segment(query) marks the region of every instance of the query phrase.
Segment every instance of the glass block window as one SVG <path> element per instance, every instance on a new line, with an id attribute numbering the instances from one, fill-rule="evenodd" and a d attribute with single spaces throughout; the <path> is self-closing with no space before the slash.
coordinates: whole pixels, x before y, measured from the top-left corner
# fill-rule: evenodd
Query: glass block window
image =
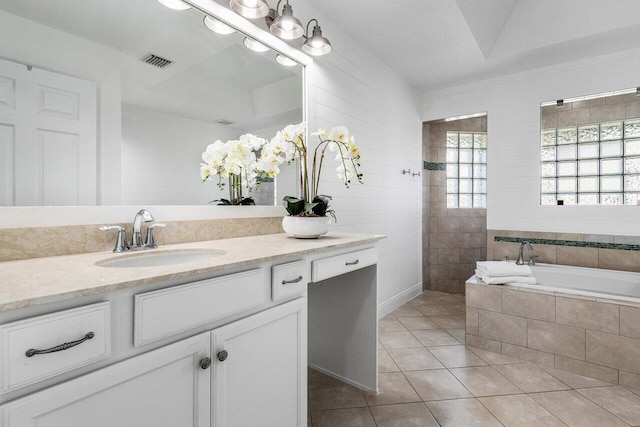
<path id="1" fill-rule="evenodd" d="M 446 182 L 447 208 L 486 208 L 487 137 L 486 133 L 476 133 L 446 132 Z"/>
<path id="2" fill-rule="evenodd" d="M 596 205 L 616 205 L 627 204 L 636 205 L 640 198 L 640 119 L 627 120 L 573 127 L 543 130 L 541 134 L 541 205 L 556 205 L 558 200 L 562 200 L 563 204 Z"/>

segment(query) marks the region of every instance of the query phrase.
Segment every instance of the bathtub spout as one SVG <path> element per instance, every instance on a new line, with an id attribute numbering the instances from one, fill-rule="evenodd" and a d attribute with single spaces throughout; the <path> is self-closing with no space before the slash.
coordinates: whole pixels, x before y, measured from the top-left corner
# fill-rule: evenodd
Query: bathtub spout
<path id="1" fill-rule="evenodd" d="M 529 241 L 525 240 L 523 240 L 520 244 L 519 250 L 519 254 L 516 263 L 518 265 L 523 265 L 525 264 L 524 260 L 523 251 L 526 244 L 527 249 L 532 250 L 533 250 L 533 248 Z"/>

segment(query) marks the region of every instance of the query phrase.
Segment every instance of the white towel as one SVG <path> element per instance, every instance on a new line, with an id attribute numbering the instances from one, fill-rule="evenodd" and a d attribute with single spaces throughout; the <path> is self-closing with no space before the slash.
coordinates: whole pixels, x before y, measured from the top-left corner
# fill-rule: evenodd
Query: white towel
<path id="1" fill-rule="evenodd" d="M 483 281 L 485 284 L 492 285 L 506 284 L 513 283 L 532 284 L 536 284 L 536 278 L 532 276 L 508 276 L 494 277 L 488 276 L 484 274 L 480 271 L 476 269 L 476 277 Z"/>
<path id="2" fill-rule="evenodd" d="M 529 266 L 525 265 L 517 265 L 511 262 L 497 261 L 477 261 L 476 266 L 477 270 L 481 272 L 484 276 L 491 277 L 521 276 L 532 276 L 533 274 Z"/>

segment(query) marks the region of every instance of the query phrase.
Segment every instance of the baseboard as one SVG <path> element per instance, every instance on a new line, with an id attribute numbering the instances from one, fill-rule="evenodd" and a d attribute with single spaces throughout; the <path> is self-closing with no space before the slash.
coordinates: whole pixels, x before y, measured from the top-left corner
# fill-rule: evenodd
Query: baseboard
<path id="1" fill-rule="evenodd" d="M 307 365 L 311 368 L 324 374 L 334 378 L 351 385 L 362 390 L 370 392 L 377 394 L 379 390 L 373 390 L 370 388 L 351 380 L 324 369 L 316 365 L 310 363 Z"/>
<path id="2" fill-rule="evenodd" d="M 378 305 L 378 318 L 382 318 L 404 304 L 422 293 L 422 281 L 417 283 L 408 289 L 396 295 L 384 302 Z"/>

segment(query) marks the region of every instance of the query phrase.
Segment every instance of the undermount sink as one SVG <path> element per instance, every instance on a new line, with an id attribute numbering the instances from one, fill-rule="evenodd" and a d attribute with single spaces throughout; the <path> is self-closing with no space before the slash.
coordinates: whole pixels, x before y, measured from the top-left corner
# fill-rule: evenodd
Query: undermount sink
<path id="1" fill-rule="evenodd" d="M 215 250 L 176 250 L 172 251 L 158 251 L 140 252 L 103 260 L 96 262 L 96 266 L 115 268 L 127 268 L 148 267 L 173 265 L 210 260 L 225 254 L 227 252 Z"/>

